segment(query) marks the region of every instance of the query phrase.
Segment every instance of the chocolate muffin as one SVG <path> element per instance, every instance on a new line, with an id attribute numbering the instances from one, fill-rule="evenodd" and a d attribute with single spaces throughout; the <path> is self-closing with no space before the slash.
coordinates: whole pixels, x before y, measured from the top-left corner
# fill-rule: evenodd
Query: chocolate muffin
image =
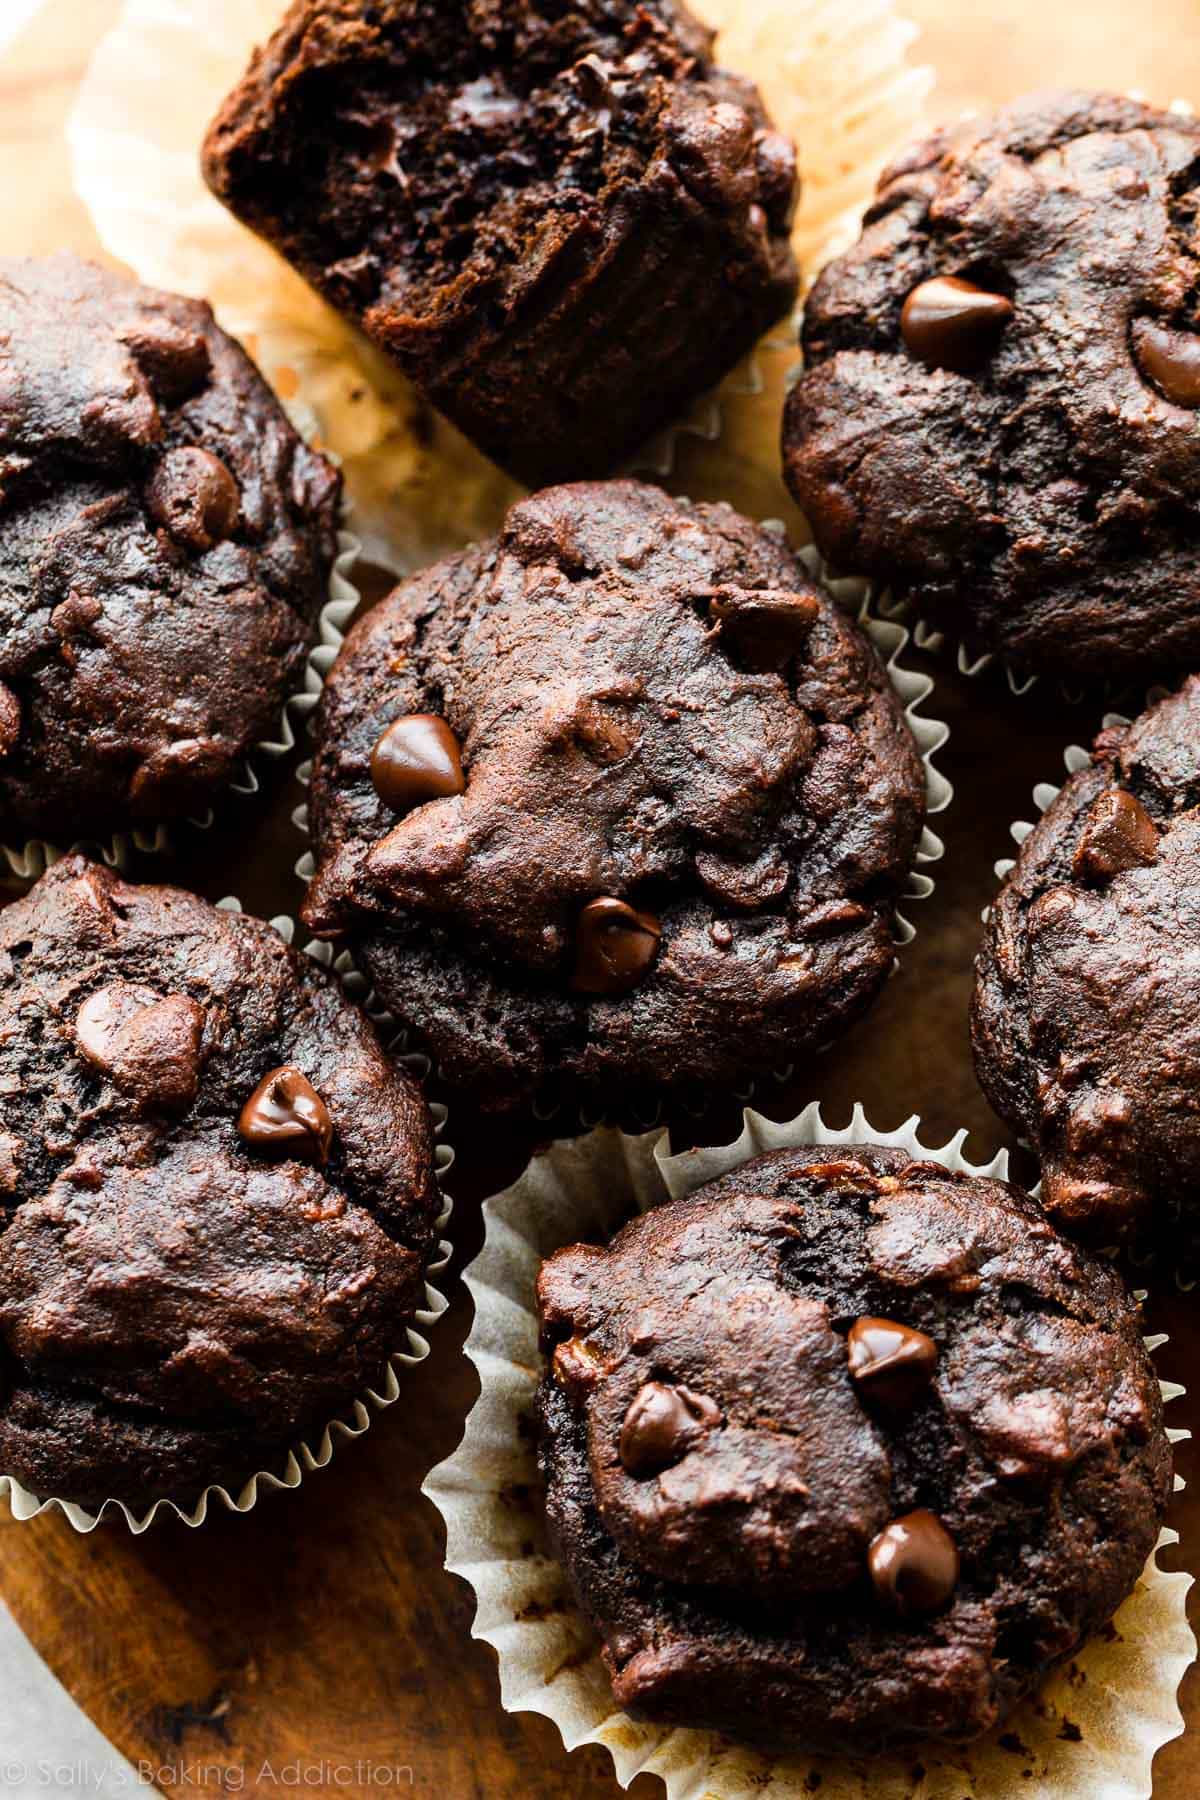
<path id="1" fill-rule="evenodd" d="M 169 887 L 131 887 L 80 857 L 57 864 L 26 897 L 0 913 L 0 1470 L 38 1493 L 96 1506 L 110 1497 L 141 1509 L 163 1498 L 193 1506 L 209 1483 L 241 1485 L 381 1378 L 423 1296 L 438 1207 L 429 1116 L 417 1087 L 387 1060 L 366 1021 L 327 973 L 288 948 L 270 926 Z"/>
<path id="2" fill-rule="evenodd" d="M 44 260 L 0 259 L 0 837 L 13 842 L 32 832 L 62 843 L 199 812 L 238 771 L 252 744 L 277 735 L 283 702 L 300 686 L 335 551 L 339 479 L 329 463 L 305 447 L 246 356 L 216 325 L 206 304 L 148 289 L 64 254 Z"/>
<path id="3" fill-rule="evenodd" d="M 858 244 L 823 271 L 809 298 L 803 330 L 806 370 L 790 397 L 783 434 L 787 479 L 825 554 L 842 567 L 874 575 L 974 652 L 998 652 L 1028 670 L 1105 677 L 1200 661 L 1200 564 L 1194 501 L 1200 482 L 1200 236 L 1200 120 L 1110 95 L 1050 92 L 939 132 L 887 169 Z"/>
<path id="4" fill-rule="evenodd" d="M 530 483 L 607 473 L 723 375 L 793 303 L 798 285 L 789 239 L 797 188 L 794 146 L 771 128 L 755 86 L 712 63 L 712 37 L 678 0 L 486 0 L 298 0 L 210 126 L 202 163 L 211 189 L 400 365 L 424 395 L 501 465 Z"/>
<path id="5" fill-rule="evenodd" d="M 1029 1196 L 1000 1181 L 954 1174 L 896 1149 L 841 1147 L 776 1151 L 629 1224 L 608 1247 L 572 1246 L 543 1264 L 538 1290 L 548 1368 L 539 1390 L 538 1418 L 548 1526 L 581 1608 L 599 1632 L 617 1706 L 660 1722 L 715 1730 L 778 1748 L 863 1754 L 929 1739 L 967 1741 L 997 1724 L 1047 1673 L 1105 1624 L 1132 1589 L 1155 1543 L 1171 1487 L 1171 1463 L 1158 1386 L 1140 1337 L 1136 1310 L 1109 1266 L 1062 1241 Z"/>
<path id="6" fill-rule="evenodd" d="M 513 1106 L 546 1094 L 613 1101 L 651 1089 L 737 1083 L 826 1043 L 872 1002 L 893 964 L 893 909 L 914 857 L 924 812 L 924 770 L 900 703 L 868 640 L 809 578 L 783 541 L 720 505 L 688 506 L 640 483 L 557 486 L 514 506 L 498 538 L 409 578 L 353 630 L 329 678 L 318 714 L 310 815 L 318 864 L 304 916 L 318 935 L 345 937 L 389 1008 L 422 1036 L 448 1081 L 486 1109 Z"/>
<path id="7" fill-rule="evenodd" d="M 1200 1250 L 1200 1223 L 1193 1200 L 1200 1178 L 1200 914 L 1200 677 L 1194 677 L 1132 724 L 1100 733 L 1089 765 L 1071 776 L 1024 844 L 991 910 L 977 969 L 971 1026 L 979 1079 L 998 1113 L 1033 1142 L 1043 1161 L 1043 1204 L 1062 1226 L 1108 1243 L 1130 1235 L 1151 1238 L 1169 1226 L 1174 1255 Z"/>

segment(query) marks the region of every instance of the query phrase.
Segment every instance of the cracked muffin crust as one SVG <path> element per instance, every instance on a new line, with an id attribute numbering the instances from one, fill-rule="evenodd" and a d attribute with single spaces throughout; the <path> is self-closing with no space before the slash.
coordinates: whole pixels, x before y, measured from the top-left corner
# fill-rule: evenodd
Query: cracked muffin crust
<path id="1" fill-rule="evenodd" d="M 77 856 L 56 865 L 26 897 L 0 912 L 0 1470 L 40 1493 L 95 1506 L 110 1498 L 141 1508 L 166 1497 L 191 1506 L 208 1484 L 242 1484 L 379 1379 L 423 1293 L 438 1206 L 429 1118 L 419 1089 L 387 1060 L 367 1022 L 331 978 L 259 920 L 218 909 L 177 888 L 132 886 Z"/>
<path id="2" fill-rule="evenodd" d="M 1049 1670 L 1105 1624 L 1132 1589 L 1156 1541 L 1172 1478 L 1159 1389 L 1140 1335 L 1136 1309 L 1110 1267 L 1061 1239 L 1027 1194 L 996 1180 L 951 1173 L 894 1148 L 825 1147 L 774 1152 L 629 1224 L 607 1247 L 573 1245 L 547 1260 L 538 1280 L 546 1369 L 538 1395 L 539 1448 L 550 1531 L 580 1607 L 599 1632 L 617 1706 L 661 1722 L 714 1730 L 777 1747 L 860 1754 L 932 1738 L 966 1741 L 1000 1722 Z"/>
<path id="3" fill-rule="evenodd" d="M 1102 677 L 1194 663 L 1200 656 L 1200 540 L 1194 503 L 1200 478 L 1200 121 L 1113 95 L 1049 92 L 939 132 L 885 171 L 858 244 L 823 271 L 808 301 L 803 330 L 806 370 L 790 397 L 783 434 L 787 479 L 825 554 L 841 567 L 875 576 L 974 652 L 999 651 L 1023 668 Z"/>
<path id="4" fill-rule="evenodd" d="M 1095 741 L 1092 764 L 1072 775 L 1025 842 L 993 906 L 976 970 L 971 1030 L 979 1079 L 996 1112 L 1032 1141 L 1043 1162 L 1042 1204 L 1064 1227 L 1104 1242 L 1171 1228 L 1174 1254 L 1181 1253 L 1180 1230 L 1194 1251 L 1200 1237 L 1187 1198 L 1200 1180 L 1200 964 L 1196 895 L 1200 890 L 1200 677 L 1193 677 L 1129 726 L 1105 730 Z"/>
<path id="5" fill-rule="evenodd" d="M 35 832 L 62 843 L 200 811 L 237 772 L 253 743 L 276 735 L 284 700 L 299 686 L 335 553 L 339 479 L 327 461 L 304 446 L 253 365 L 200 302 L 150 290 L 65 254 L 42 260 L 0 259 L 0 834 L 11 840 Z"/>
<path id="6" fill-rule="evenodd" d="M 636 482 L 554 487 L 513 507 L 498 538 L 410 578 L 354 628 L 326 684 L 317 720 L 310 816 L 318 865 L 303 915 L 318 935 L 345 936 L 387 1005 L 425 1040 L 447 1081 L 494 1109 L 546 1094 L 616 1098 L 645 1089 L 735 1083 L 825 1044 L 871 1003 L 893 963 L 893 910 L 914 856 L 924 813 L 924 771 L 900 703 L 868 640 L 811 581 L 783 541 L 722 506 L 688 506 Z"/>
<path id="7" fill-rule="evenodd" d="M 793 303 L 798 281 L 789 243 L 797 183 L 794 146 L 772 129 L 754 85 L 712 64 L 712 35 L 676 0 L 384 0 L 298 0 L 213 122 L 204 147 L 204 174 L 215 193 L 398 363 L 420 390 L 499 463 L 530 483 L 607 473 L 720 378 Z"/>

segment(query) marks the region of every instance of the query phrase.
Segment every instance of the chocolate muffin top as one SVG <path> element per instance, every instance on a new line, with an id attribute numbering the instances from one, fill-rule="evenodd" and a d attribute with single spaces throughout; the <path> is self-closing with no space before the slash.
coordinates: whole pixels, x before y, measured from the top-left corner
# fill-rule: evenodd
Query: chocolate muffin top
<path id="1" fill-rule="evenodd" d="M 977 1071 L 993 1107 L 1037 1147 L 1043 1162 L 1042 1202 L 1063 1226 L 1106 1242 L 1171 1226 L 1173 1255 L 1200 1248 L 1200 1222 L 1190 1199 L 1200 1181 L 1200 912 L 1200 677 L 1193 677 L 1131 725 L 1103 731 L 1095 742 L 1092 764 L 1072 775 L 1024 844 L 993 907 L 977 965 L 972 1024 Z"/>
<path id="2" fill-rule="evenodd" d="M 44 260 L 0 259 L 0 836 L 41 833 L 61 843 L 201 810 L 257 741 L 277 735 L 283 701 L 300 685 L 334 554 L 339 480 L 331 465 L 303 445 L 251 363 L 200 302 L 152 291 L 64 254 Z"/>
<path id="3" fill-rule="evenodd" d="M 873 574 L 975 651 L 999 651 L 1027 669 L 1105 676 L 1200 660 L 1200 570 L 1193 520 L 1200 475 L 1200 237 L 1200 121 L 1110 95 L 1051 92 L 938 132 L 885 171 L 858 245 L 824 270 L 809 299 L 803 330 L 806 371 L 789 400 L 784 436 L 787 478 L 825 553 L 841 566 Z"/>
<path id="4" fill-rule="evenodd" d="M 40 1493 L 95 1506 L 110 1497 L 141 1508 L 165 1497 L 193 1505 L 210 1482 L 240 1485 L 380 1377 L 422 1295 L 438 1209 L 429 1120 L 419 1089 L 386 1059 L 366 1021 L 325 972 L 288 948 L 270 926 L 168 887 L 132 887 L 81 858 L 67 859 L 0 915 L 0 1470 Z"/>
<path id="5" fill-rule="evenodd" d="M 304 916 L 318 934 L 346 935 L 388 1005 L 426 1039 L 446 1078 L 490 1108 L 530 1100 L 539 1089 L 617 1095 L 641 1087 L 723 1083 L 787 1061 L 836 1035 L 877 993 L 893 962 L 893 908 L 913 858 L 924 811 L 924 772 L 900 703 L 868 641 L 808 577 L 783 541 L 722 506 L 688 506 L 646 486 L 627 482 L 552 488 L 512 508 L 499 538 L 412 577 L 355 627 L 327 682 L 318 717 L 311 814 L 318 864 Z"/>
<path id="6" fill-rule="evenodd" d="M 538 1394 L 540 1457 L 550 1529 L 581 1608 L 598 1629 L 617 1704 L 637 1714 L 790 1748 L 863 1754 L 926 1738 L 968 1740 L 992 1726 L 1110 1617 L 1132 1588 L 1156 1541 L 1172 1478 L 1159 1393 L 1130 1300 L 1110 1267 L 1061 1240 L 1030 1197 L 1000 1181 L 954 1174 L 896 1149 L 840 1147 L 777 1151 L 630 1223 L 608 1247 L 576 1246 L 553 1255 L 540 1271 L 539 1302 L 548 1367 Z"/>
<path id="7" fill-rule="evenodd" d="M 347 0 L 297 0 L 209 128 L 202 165 L 212 190 L 401 365 L 423 391 L 496 460 L 530 483 L 607 473 L 725 372 L 794 301 L 798 282 L 789 239 L 797 188 L 794 146 L 772 129 L 754 85 L 714 65 L 711 34 L 676 0 Z"/>

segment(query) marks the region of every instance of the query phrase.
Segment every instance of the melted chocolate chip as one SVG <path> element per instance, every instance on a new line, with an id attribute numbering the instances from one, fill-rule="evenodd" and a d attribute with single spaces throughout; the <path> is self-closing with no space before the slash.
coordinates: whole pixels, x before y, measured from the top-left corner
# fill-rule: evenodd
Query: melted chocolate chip
<path id="1" fill-rule="evenodd" d="M 251 1147 L 323 1164 L 327 1159 L 333 1136 L 333 1123 L 328 1108 L 305 1076 L 295 1067 L 283 1066 L 266 1075 L 244 1106 L 238 1121 L 238 1132 Z"/>
<path id="2" fill-rule="evenodd" d="M 959 1557 L 956 1545 L 941 1521 L 927 1509 L 918 1509 L 894 1520 L 872 1540 L 868 1553 L 868 1565 L 878 1598 L 901 1618 L 928 1615 L 944 1610 L 953 1597 L 959 1574 Z"/>
<path id="3" fill-rule="evenodd" d="M 650 1382 L 642 1386 L 629 1406 L 620 1432 L 619 1453 L 621 1464 L 629 1474 L 638 1477 L 654 1475 L 678 1463 L 708 1431 L 721 1422 L 721 1410 L 711 1399 L 686 1388 L 659 1382 Z"/>
<path id="4" fill-rule="evenodd" d="M 145 987 L 118 982 L 97 990 L 80 1005 L 75 1022 L 76 1040 L 81 1056 L 142 1107 L 149 1110 L 182 1111 L 194 1101 L 198 1088 L 205 1015 L 203 1007 L 186 995 L 162 996 Z"/>
<path id="5" fill-rule="evenodd" d="M 196 447 L 183 447 L 168 452 L 157 469 L 146 492 L 146 504 L 153 518 L 178 542 L 199 553 L 232 535 L 240 514 L 241 499 L 237 483 L 225 464 L 213 453 Z"/>
<path id="6" fill-rule="evenodd" d="M 1200 408 L 1200 334 L 1169 328 L 1149 319 L 1139 319 L 1133 324 L 1132 339 L 1135 358 L 1144 377 L 1151 381 L 1170 401 L 1184 408 Z"/>
<path id="7" fill-rule="evenodd" d="M 1148 866 L 1156 862 L 1158 851 L 1158 832 L 1153 820 L 1134 795 L 1121 788 L 1113 788 L 1100 795 L 1086 816 L 1073 858 L 1073 872 L 1077 880 L 1103 885 L 1121 873 L 1137 866 Z"/>
<path id="8" fill-rule="evenodd" d="M 607 1368 L 607 1362 L 602 1352 L 586 1338 L 577 1336 L 565 1341 L 556 1347 L 552 1361 L 553 1377 L 560 1387 L 576 1398 L 595 1385 Z"/>
<path id="9" fill-rule="evenodd" d="M 865 1316 L 858 1319 L 847 1334 L 847 1348 L 850 1373 L 861 1393 L 889 1410 L 906 1410 L 912 1407 L 931 1381 L 937 1364 L 937 1346 L 931 1338 L 918 1330 L 884 1318 Z"/>
<path id="10" fill-rule="evenodd" d="M 203 385 L 210 373 L 211 361 L 204 335 L 162 315 L 147 314 L 135 325 L 122 332 L 121 338 L 159 398 L 169 404 L 176 404 Z"/>
<path id="11" fill-rule="evenodd" d="M 16 746 L 20 735 L 21 725 L 21 712 L 19 700 L 14 692 L 4 683 L 0 681 L 0 757 L 8 756 Z"/>
<path id="12" fill-rule="evenodd" d="M 466 786 L 459 742 L 444 720 L 433 714 L 406 715 L 394 721 L 378 739 L 371 756 L 371 778 L 377 794 L 390 809 L 403 814 L 425 803 L 463 793 Z"/>
<path id="13" fill-rule="evenodd" d="M 1003 295 L 988 292 L 958 277 L 936 277 L 919 285 L 909 294 L 902 311 L 901 332 L 906 348 L 928 367 L 966 374 L 977 370 L 992 353 L 1015 308 Z"/>
<path id="14" fill-rule="evenodd" d="M 603 996 L 618 995 L 636 987 L 654 962 L 661 936 L 661 923 L 652 915 L 638 911 L 623 901 L 606 897 L 589 902 L 580 916 L 576 937 L 576 960 L 572 986 L 579 992 Z"/>
<path id="15" fill-rule="evenodd" d="M 803 646 L 821 610 L 815 595 L 781 590 L 745 590 L 730 586 L 709 591 L 709 614 L 720 626 L 722 639 L 750 672 L 773 672 L 785 667 Z"/>

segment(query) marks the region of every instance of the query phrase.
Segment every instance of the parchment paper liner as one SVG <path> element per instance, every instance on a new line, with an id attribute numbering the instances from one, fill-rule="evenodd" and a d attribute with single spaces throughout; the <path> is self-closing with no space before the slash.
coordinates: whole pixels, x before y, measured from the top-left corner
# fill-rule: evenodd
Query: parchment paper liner
<path id="1" fill-rule="evenodd" d="M 518 490 L 417 396 L 403 376 L 333 312 L 280 258 L 235 221 L 205 188 L 198 170 L 198 148 L 216 108 L 243 73 L 254 45 L 269 36 L 284 14 L 284 0 L 128 0 L 95 54 L 69 126 L 76 185 L 106 248 L 151 284 L 210 299 L 222 324 L 249 346 L 277 391 L 312 408 L 325 444 L 341 455 L 368 556 L 398 570 L 412 569 L 493 530 Z M 800 139 L 806 188 L 794 235 L 802 266 L 810 276 L 856 226 L 880 166 L 920 131 L 931 74 L 906 60 L 915 29 L 897 15 L 893 0 L 692 0 L 696 11 L 723 31 L 718 51 L 728 65 L 758 80 L 778 126 Z M 783 329 L 635 460 L 635 467 L 665 475 L 672 467 L 680 431 L 716 439 L 730 406 L 737 413 L 736 454 L 777 482 L 779 417 L 795 340 Z"/>
<path id="2" fill-rule="evenodd" d="M 340 648 L 345 629 L 362 599 L 350 576 L 361 553 L 361 542 L 348 528 L 337 533 L 337 553 L 330 571 L 327 600 L 319 613 L 316 642 L 306 661 L 303 688 L 283 702 L 277 738 L 256 743 L 236 776 L 216 795 L 216 805 L 183 821 L 148 826 L 113 834 L 105 840 L 77 840 L 64 849 L 43 838 L 30 838 L 21 846 L 0 845 L 0 853 L 14 877 L 32 882 L 65 855 L 79 850 L 112 868 L 127 870 L 134 850 L 143 854 L 165 854 L 173 848 L 172 831 L 179 831 L 181 823 L 197 831 L 211 829 L 222 795 L 254 796 L 261 785 L 254 766 L 255 758 L 275 763 L 293 752 L 298 736 L 291 717 L 304 724 L 317 703 L 324 678 Z"/>
<path id="3" fill-rule="evenodd" d="M 170 1500 L 159 1500 L 144 1512 L 136 1512 L 125 1503 L 111 1498 L 94 1511 L 64 1499 L 34 1495 L 14 1477 L 0 1474 L 0 1501 L 8 1500 L 13 1518 L 22 1523 L 58 1508 L 78 1533 L 88 1535 L 103 1523 L 121 1518 L 134 1536 L 145 1533 L 160 1517 L 172 1517 L 195 1529 L 205 1524 L 211 1503 L 242 1515 L 252 1510 L 263 1493 L 297 1489 L 309 1474 L 328 1467 L 340 1445 L 361 1438 L 371 1427 L 375 1414 L 391 1407 L 403 1394 L 396 1366 L 411 1367 L 428 1358 L 430 1345 L 422 1333 L 436 1323 L 450 1303 L 431 1280 L 447 1267 L 454 1249 L 440 1234 L 425 1271 L 425 1302 L 404 1326 L 406 1347 L 391 1354 L 380 1389 L 371 1388 L 346 1400 L 345 1411 L 330 1421 L 319 1438 L 297 1442 L 279 1469 L 254 1472 L 236 1492 L 217 1484 L 207 1486 L 189 1510 Z M 435 1169 L 443 1204 L 434 1225 L 439 1234 L 445 1231 L 454 1205 L 441 1184 L 454 1161 L 454 1149 L 440 1140 L 435 1146 Z M 388 1048 L 420 1081 L 429 1071 L 428 1058 L 406 1052 L 402 1043 Z M 287 943 L 293 944 L 297 927 L 291 918 L 282 914 L 269 922 Z M 329 946 L 310 942 L 303 952 L 325 967 L 330 967 Z M 447 1111 L 444 1105 L 430 1104 L 435 1134 L 439 1141 L 446 1128 Z M 217 903 L 219 909 L 242 912 L 240 901 L 229 897 Z"/>
<path id="4" fill-rule="evenodd" d="M 905 704 L 905 715 L 921 753 L 925 773 L 927 816 L 941 813 L 953 802 L 953 787 L 935 766 L 934 759 L 949 739 L 950 729 L 945 723 L 925 717 L 919 710 L 935 688 L 929 675 L 905 667 L 902 660 L 910 633 L 893 620 L 879 618 L 868 610 L 869 584 L 859 578 L 840 579 L 830 576 L 816 548 L 810 544 L 794 552 L 810 576 L 824 585 L 842 610 L 854 614 L 873 643 L 894 688 Z M 397 1021 L 365 975 L 357 968 L 350 950 L 341 950 L 333 965 L 382 1032 L 397 1030 Z M 934 880 L 924 871 L 944 857 L 944 842 L 925 823 L 901 902 L 925 901 L 934 893 Z M 897 904 L 894 917 L 894 941 L 899 951 L 913 942 L 917 930 Z M 307 848 L 295 864 L 295 873 L 306 886 L 311 882 L 316 865 L 313 851 Z M 307 839 L 310 834 L 309 808 L 304 803 L 293 811 L 294 822 Z M 560 1108 L 534 1102 L 533 1111 L 537 1118 L 544 1121 L 559 1117 Z M 786 526 L 779 520 L 763 520 L 761 529 L 786 538 Z M 297 771 L 297 780 L 306 787 L 311 780 L 312 761 L 306 761 Z M 748 1101 L 756 1091 L 756 1083 L 750 1079 L 736 1097 Z M 586 1128 L 597 1122 L 586 1107 L 580 1116 Z M 655 1123 L 660 1108 L 652 1102 L 646 1124 Z M 794 1071 L 790 1067 L 776 1071 L 778 1081 L 786 1081 Z M 335 651 L 325 665 L 326 674 L 336 658 Z M 899 967 L 899 954 L 893 962 L 892 973 Z M 820 1046 L 812 1053 L 818 1055 L 829 1046 Z"/>
<path id="5" fill-rule="evenodd" d="M 505 1709 L 540 1712 L 557 1723 L 567 1749 L 594 1743 L 609 1750 L 622 1786 L 647 1771 L 663 1779 L 670 1800 L 852 1800 L 1140 1800 L 1151 1793 L 1150 1768 L 1156 1749 L 1184 1729 L 1175 1692 L 1196 1651 L 1185 1613 L 1190 1576 L 1161 1571 L 1152 1555 L 1134 1593 L 1115 1617 L 1115 1633 L 1092 1641 L 999 1729 L 975 1745 L 954 1750 L 927 1744 L 881 1758 L 767 1757 L 713 1733 L 651 1725 L 615 1711 L 593 1631 L 579 1614 L 548 1544 L 540 1513 L 535 1448 L 529 1421 L 540 1368 L 534 1286 L 541 1259 L 566 1243 L 607 1239 L 626 1219 L 777 1147 L 882 1143 L 956 1170 L 1007 1178 L 1007 1154 L 975 1166 L 963 1156 L 964 1130 L 939 1150 L 921 1144 L 915 1116 L 895 1132 L 876 1132 L 858 1106 L 847 1130 L 827 1128 L 815 1103 L 790 1122 L 779 1125 L 747 1110 L 737 1142 L 672 1157 L 664 1131 L 631 1138 L 609 1128 L 550 1146 L 512 1187 L 487 1204 L 485 1245 L 467 1275 L 477 1315 L 466 1349 L 480 1376 L 481 1391 L 459 1450 L 430 1473 L 424 1487 L 447 1526 L 447 1568 L 470 1584 L 477 1600 L 473 1634 L 496 1648 Z M 1184 1392 L 1175 1384 L 1162 1384 L 1168 1400 Z M 1164 1530 L 1158 1547 L 1178 1540 Z"/>

